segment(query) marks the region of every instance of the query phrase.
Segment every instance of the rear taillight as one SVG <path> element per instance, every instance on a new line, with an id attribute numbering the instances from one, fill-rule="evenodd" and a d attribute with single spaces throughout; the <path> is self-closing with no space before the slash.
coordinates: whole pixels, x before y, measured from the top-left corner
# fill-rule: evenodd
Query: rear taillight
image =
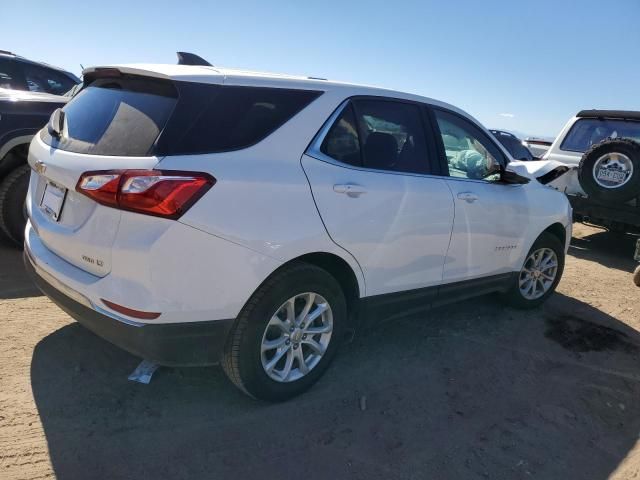
<path id="1" fill-rule="evenodd" d="M 109 171 L 93 171 L 82 174 L 76 186 L 76 190 L 99 203 L 114 208 L 173 219 L 179 218 L 205 193 L 215 184 L 216 179 L 205 173 L 176 171 L 154 170 L 111 170 Z"/>

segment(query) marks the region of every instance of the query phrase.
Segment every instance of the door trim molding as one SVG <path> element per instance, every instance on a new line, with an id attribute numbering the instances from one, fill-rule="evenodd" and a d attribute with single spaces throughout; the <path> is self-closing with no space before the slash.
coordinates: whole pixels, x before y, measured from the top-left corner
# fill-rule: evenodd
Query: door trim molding
<path id="1" fill-rule="evenodd" d="M 410 290 L 364 297 L 360 299 L 360 323 L 363 327 L 371 321 L 389 321 L 426 311 L 432 308 L 476 297 L 495 292 L 504 292 L 509 289 L 518 272 L 509 272 L 501 274 Z"/>

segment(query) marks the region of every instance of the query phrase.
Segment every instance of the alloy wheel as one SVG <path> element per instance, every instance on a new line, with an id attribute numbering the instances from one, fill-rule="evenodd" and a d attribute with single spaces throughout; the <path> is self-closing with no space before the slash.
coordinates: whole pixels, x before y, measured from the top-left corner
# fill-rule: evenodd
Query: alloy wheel
<path id="1" fill-rule="evenodd" d="M 534 300 L 539 298 L 549 291 L 553 284 L 556 278 L 558 270 L 558 259 L 555 251 L 549 248 L 541 248 L 531 253 L 526 260 L 519 275 L 519 290 L 523 297 L 528 300 Z"/>
<path id="2" fill-rule="evenodd" d="M 302 378 L 317 366 L 327 350 L 333 331 L 333 319 L 331 307 L 324 297 L 316 293 L 308 292 L 293 296 L 280 306 L 270 319 L 264 332 L 261 344 L 261 362 L 264 370 L 271 379 L 280 382 L 291 382 Z"/>

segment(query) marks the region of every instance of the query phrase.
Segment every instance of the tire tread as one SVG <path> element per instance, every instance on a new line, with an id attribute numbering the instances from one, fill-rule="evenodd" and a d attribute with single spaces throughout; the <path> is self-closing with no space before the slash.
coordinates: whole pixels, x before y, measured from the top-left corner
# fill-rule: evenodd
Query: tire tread
<path id="1" fill-rule="evenodd" d="M 256 398 L 247 388 L 243 382 L 240 372 L 240 345 L 245 331 L 249 325 L 251 314 L 257 306 L 274 286 L 280 283 L 287 277 L 295 274 L 300 271 L 307 271 L 310 269 L 322 270 L 312 265 L 303 263 L 294 263 L 276 272 L 261 285 L 247 302 L 236 319 L 226 343 L 221 362 L 221 366 L 228 377 L 236 387 L 252 398 Z"/>
<path id="2" fill-rule="evenodd" d="M 19 244 L 21 239 L 17 238 L 11 226 L 12 222 L 10 216 L 15 214 L 12 208 L 11 196 L 12 190 L 22 177 L 30 171 L 29 165 L 21 165 L 10 172 L 0 183 L 0 228 L 7 237 L 17 244 Z"/>
<path id="3" fill-rule="evenodd" d="M 626 138 L 608 138 L 591 146 L 583 155 L 580 160 L 578 167 L 578 176 L 579 182 L 583 190 L 589 195 L 595 197 L 602 202 L 613 205 L 624 203 L 640 195 L 640 171 L 635 172 L 629 182 L 633 182 L 629 185 L 625 185 L 621 191 L 617 192 L 605 192 L 605 189 L 599 188 L 594 185 L 595 181 L 592 171 L 594 163 L 594 157 L 597 158 L 609 152 L 612 144 L 621 145 L 635 153 L 630 157 L 635 169 L 640 170 L 640 144 L 636 141 Z M 599 149 L 603 151 L 598 153 Z"/>

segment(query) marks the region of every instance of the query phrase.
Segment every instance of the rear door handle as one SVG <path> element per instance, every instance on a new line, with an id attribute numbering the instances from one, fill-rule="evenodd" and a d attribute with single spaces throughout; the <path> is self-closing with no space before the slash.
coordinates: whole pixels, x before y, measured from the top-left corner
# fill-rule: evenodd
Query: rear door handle
<path id="1" fill-rule="evenodd" d="M 475 194 L 471 192 L 462 192 L 457 195 L 458 199 L 464 200 L 465 201 L 469 203 L 472 203 L 478 200 L 478 196 Z"/>
<path id="2" fill-rule="evenodd" d="M 355 184 L 337 184 L 333 186 L 334 192 L 344 194 L 346 194 L 351 197 L 357 197 L 362 194 L 366 193 L 366 189 L 363 186 Z"/>

